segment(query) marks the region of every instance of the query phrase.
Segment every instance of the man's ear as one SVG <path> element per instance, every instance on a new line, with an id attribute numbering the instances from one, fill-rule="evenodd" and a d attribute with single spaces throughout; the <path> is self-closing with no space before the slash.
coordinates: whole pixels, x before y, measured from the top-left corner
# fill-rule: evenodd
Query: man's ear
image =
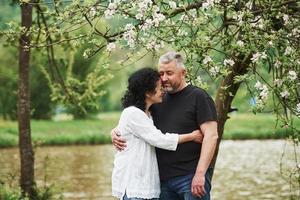
<path id="1" fill-rule="evenodd" d="M 186 73 L 186 69 L 182 69 L 182 73 L 183 77 L 185 77 L 187 72 Z"/>
<path id="2" fill-rule="evenodd" d="M 145 93 L 145 95 L 148 99 L 149 98 L 151 97 L 150 93 L 146 92 L 148 93 Z"/>

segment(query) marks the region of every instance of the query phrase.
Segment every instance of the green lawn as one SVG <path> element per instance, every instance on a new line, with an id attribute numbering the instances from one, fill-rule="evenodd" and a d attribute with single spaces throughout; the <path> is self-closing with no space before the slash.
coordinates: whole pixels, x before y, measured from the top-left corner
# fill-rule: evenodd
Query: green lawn
<path id="1" fill-rule="evenodd" d="M 42 121 L 32 120 L 31 124 L 33 141 L 37 145 L 63 145 L 86 144 L 97 144 L 110 143 L 110 131 L 117 123 L 120 113 L 116 112 L 114 113 L 102 113 L 98 115 L 98 119 L 90 120 L 51 121 L 47 121 L 41 120 Z M 262 114 L 257 115 L 249 114 L 237 114 L 232 116 L 227 122 L 223 139 L 276 139 L 285 137 L 286 133 L 286 129 L 279 128 L 275 130 L 275 117 L 270 115 Z M 18 141 L 18 136 L 17 123 L 9 121 L 0 121 L 0 147 L 5 147 L 16 146 Z M 295 122 L 297 127 L 300 127 L 300 119 Z"/>
<path id="2" fill-rule="evenodd" d="M 230 119 L 227 121 L 223 138 L 226 139 L 278 139 L 286 137 L 289 134 L 291 134 L 291 131 L 281 127 L 282 123 L 279 122 L 276 127 L 276 117 L 269 114 L 257 114 L 255 115 L 250 113 L 248 114 L 237 114 L 231 115 Z M 294 127 L 300 128 L 300 120 L 298 119 L 294 121 Z"/>

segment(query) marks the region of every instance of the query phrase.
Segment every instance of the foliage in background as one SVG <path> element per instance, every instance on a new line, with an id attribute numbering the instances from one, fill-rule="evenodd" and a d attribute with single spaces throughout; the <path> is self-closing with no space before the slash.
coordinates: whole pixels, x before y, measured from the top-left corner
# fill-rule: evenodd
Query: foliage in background
<path id="1" fill-rule="evenodd" d="M 14 120 L 16 119 L 17 99 L 17 66 L 15 57 L 16 55 L 16 51 L 11 48 L 1 48 L 0 53 L 1 60 L 0 71 L 0 112 L 4 119 L 10 119 Z"/>
<path id="2" fill-rule="evenodd" d="M 150 53 L 156 57 L 165 47 L 170 47 L 185 54 L 190 81 L 197 85 L 208 86 L 202 79 L 202 73 L 206 72 L 215 83 L 222 84 L 219 88 L 214 86 L 220 94 L 234 97 L 238 89 L 231 92 L 233 85 L 245 84 L 254 102 L 254 112 L 259 112 L 266 109 L 274 113 L 288 126 L 292 126 L 292 115 L 300 116 L 299 87 L 299 33 L 299 3 L 295 1 L 223 1 L 219 0 L 211 1 L 160 1 L 155 3 L 149 0 L 133 1 L 129 3 L 121 1 L 107 2 L 101 2 L 94 0 L 87 1 L 58 1 L 54 3 L 49 1 L 41 1 L 33 6 L 38 11 L 35 17 L 35 23 L 30 31 L 34 42 L 27 48 L 46 48 L 49 52 L 54 52 L 53 45 L 60 45 L 66 52 L 87 44 L 88 46 L 83 53 L 83 57 L 90 58 L 99 53 L 107 57 L 105 50 L 110 53 L 116 50 L 127 52 L 120 56 L 119 63 L 124 66 L 132 63 Z M 52 90 L 56 95 L 55 99 L 64 104 L 80 105 L 84 103 L 88 107 L 94 107 L 86 104 L 93 98 L 101 96 L 101 92 L 96 96 L 92 93 L 98 90 L 102 82 L 96 81 L 99 85 L 89 89 L 86 85 L 75 77 L 68 77 L 64 84 L 57 68 L 67 68 L 56 61 L 56 55 L 50 55 L 51 67 L 54 73 L 49 76 L 52 81 Z M 17 24 L 12 22 L 7 30 L 0 32 L 9 44 L 15 44 L 17 37 L 21 30 Z M 290 136 L 297 141 L 299 130 L 294 126 L 295 133 Z M 226 78 L 233 78 L 232 86 L 226 84 Z M 271 98 L 272 106 L 266 108 L 266 101 Z M 83 90 L 87 91 L 84 98 L 78 98 L 84 94 Z M 217 96 L 221 100 L 226 96 Z M 82 112 L 87 112 L 83 105 Z M 66 97 L 60 97 L 64 93 Z M 46 23 L 42 20 L 47 18 Z"/>
<path id="3" fill-rule="evenodd" d="M 96 119 L 82 120 L 56 121 L 36 120 L 32 120 L 31 127 L 32 125 L 32 139 L 35 146 L 62 145 L 73 145 L 80 144 L 84 145 L 103 144 L 110 144 L 111 142 L 110 133 L 111 129 L 115 127 L 119 119 L 120 112 L 111 112 L 105 113 L 98 114 Z M 232 113 L 231 118 L 226 125 L 223 139 L 243 140 L 246 139 L 280 139 L 285 138 L 292 133 L 292 130 L 283 128 L 276 128 L 276 119 L 274 116 L 267 114 L 256 114 L 258 115 Z M 18 143 L 18 134 L 16 122 L 0 121 L 0 147 L 15 147 Z M 300 120 L 295 120 L 295 126 L 300 126 Z"/>

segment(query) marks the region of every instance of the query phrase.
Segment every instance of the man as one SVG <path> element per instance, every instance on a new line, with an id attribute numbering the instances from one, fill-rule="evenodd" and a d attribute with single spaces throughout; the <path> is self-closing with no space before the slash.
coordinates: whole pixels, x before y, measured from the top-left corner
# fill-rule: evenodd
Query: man
<path id="1" fill-rule="evenodd" d="M 182 57 L 179 53 L 173 52 L 168 52 L 160 57 L 159 62 L 159 72 L 163 86 L 166 92 L 162 103 L 153 105 L 151 111 L 155 126 L 163 132 L 171 132 L 181 133 L 190 132 L 196 129 L 200 129 L 203 134 L 203 140 L 202 144 L 191 142 L 179 145 L 175 152 L 168 151 L 156 148 L 156 153 L 158 162 L 161 184 L 161 191 L 160 200 L 210 200 L 210 185 L 212 169 L 209 168 L 216 147 L 218 135 L 217 130 L 217 119 L 215 107 L 212 99 L 205 91 L 196 87 L 187 84 L 185 79 L 186 73 Z M 125 148 L 124 141 L 119 138 L 112 130 L 113 145 L 120 150 Z"/>

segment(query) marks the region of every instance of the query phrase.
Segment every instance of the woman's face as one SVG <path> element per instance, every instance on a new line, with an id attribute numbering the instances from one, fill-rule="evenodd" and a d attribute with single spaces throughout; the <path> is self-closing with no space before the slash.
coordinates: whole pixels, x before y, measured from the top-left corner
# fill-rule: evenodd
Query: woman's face
<path id="1" fill-rule="evenodd" d="M 154 93 L 148 93 L 147 97 L 145 98 L 147 98 L 149 102 L 154 103 L 158 103 L 162 102 L 163 90 L 162 85 L 160 79 L 158 82 L 157 80 L 155 91 Z"/>

